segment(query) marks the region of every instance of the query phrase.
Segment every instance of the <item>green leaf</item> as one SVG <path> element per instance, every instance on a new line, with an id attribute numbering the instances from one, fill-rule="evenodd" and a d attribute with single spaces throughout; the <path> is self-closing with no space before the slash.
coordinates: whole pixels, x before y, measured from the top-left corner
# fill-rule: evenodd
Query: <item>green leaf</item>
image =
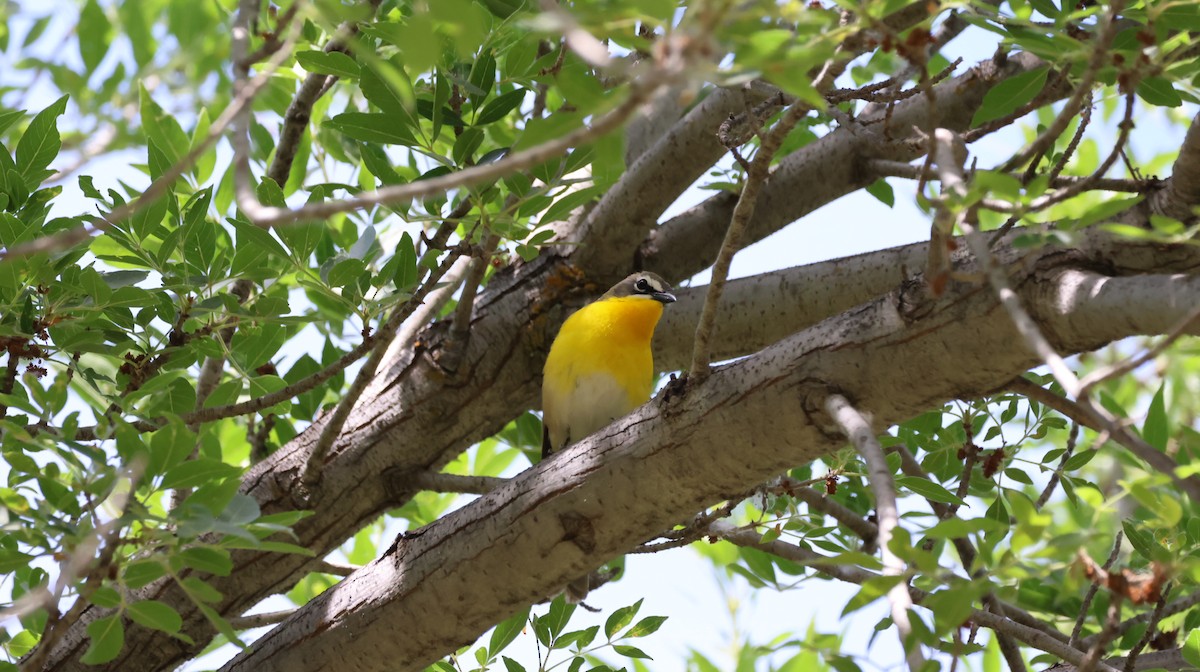
<path id="1" fill-rule="evenodd" d="M 997 521 L 984 518 L 978 518 L 965 520 L 956 517 L 943 520 L 925 532 L 926 538 L 938 539 L 962 538 L 974 533 L 1002 530 L 1006 527 Z"/>
<path id="2" fill-rule="evenodd" d="M 318 51 L 305 51 L 296 53 L 296 61 L 309 73 L 332 75 L 350 79 L 357 79 L 361 73 L 358 64 L 347 54 L 337 51 L 330 52 Z"/>
<path id="3" fill-rule="evenodd" d="M 147 468 L 146 475 L 151 477 L 164 474 L 170 469 L 184 462 L 192 453 L 196 445 L 196 436 L 177 418 L 172 418 L 165 427 L 153 433 L 150 440 L 150 458 Z"/>
<path id="4" fill-rule="evenodd" d="M 415 286 L 418 280 L 417 258 L 414 242 L 410 234 L 406 231 L 397 245 L 395 254 L 398 261 L 395 269 L 394 282 L 397 288 L 403 290 Z"/>
<path id="5" fill-rule="evenodd" d="M 1190 665 L 1194 667 L 1200 667 L 1200 629 L 1195 629 L 1190 632 L 1182 647 L 1182 654 L 1185 661 Z"/>
<path id="6" fill-rule="evenodd" d="M 228 576 L 232 570 L 232 563 L 228 550 L 210 546 L 198 546 L 183 550 L 179 556 L 186 566 L 219 576 Z"/>
<path id="7" fill-rule="evenodd" d="M 1044 88 L 1049 70 L 1048 65 L 1012 77 L 991 88 L 985 95 L 981 105 L 972 119 L 971 126 L 975 127 L 1010 114 L 1034 99 Z"/>
<path id="8" fill-rule="evenodd" d="M 1081 216 L 1075 228 L 1083 228 L 1095 223 L 1109 218 L 1133 206 L 1142 200 L 1143 196 L 1133 196 L 1126 198 L 1116 198 L 1105 201 L 1091 208 Z"/>
<path id="9" fill-rule="evenodd" d="M 649 616 L 642 619 L 624 634 L 628 637 L 641 637 L 650 635 L 657 631 L 668 618 L 665 616 Z"/>
<path id="10" fill-rule="evenodd" d="M 575 610 L 577 605 L 567 603 L 563 597 L 559 596 L 552 602 L 548 613 L 539 619 L 545 626 L 548 632 L 551 637 L 556 637 L 562 632 L 569 621 Z"/>
<path id="11" fill-rule="evenodd" d="M 81 57 L 88 72 L 94 72 L 97 67 L 103 59 L 109 49 L 112 26 L 105 12 L 95 0 L 88 0 L 81 11 L 79 25 L 82 29 L 76 32 Z"/>
<path id="12" fill-rule="evenodd" d="M 1167 107 L 1178 107 L 1182 105 L 1182 99 L 1169 80 L 1163 77 L 1146 77 L 1138 83 L 1136 94 L 1146 102 L 1152 105 Z"/>
<path id="13" fill-rule="evenodd" d="M 520 88 L 507 92 L 489 101 L 474 119 L 475 126 L 481 126 L 501 120 L 510 112 L 520 106 L 526 96 L 526 89 Z"/>
<path id="14" fill-rule="evenodd" d="M 868 193 L 890 208 L 894 206 L 895 202 L 895 197 L 893 189 L 885 179 L 881 178 L 864 188 Z"/>
<path id="15" fill-rule="evenodd" d="M 525 672 L 525 668 L 515 661 L 507 656 L 503 656 L 502 661 L 505 667 L 506 672 Z M 455 670 L 455 667 L 450 669 Z"/>
<path id="16" fill-rule="evenodd" d="M 416 106 L 412 86 L 402 68 L 393 63 L 384 62 L 379 65 L 380 72 L 370 68 L 362 70 L 360 85 L 364 96 L 382 112 L 398 119 L 404 118 L 407 123 L 412 123 L 411 111 Z"/>
<path id="17" fill-rule="evenodd" d="M 367 142 L 412 146 L 418 143 L 403 118 L 397 115 L 374 113 L 346 112 L 326 121 L 324 125 L 351 138 Z"/>
<path id="18" fill-rule="evenodd" d="M 182 488 L 195 487 L 214 480 L 239 476 L 242 472 L 241 468 L 208 458 L 200 458 L 181 464 L 168 470 L 163 479 L 162 488 Z"/>
<path id="19" fill-rule="evenodd" d="M 20 110 L 0 109 L 0 133 L 2 133 L 24 116 L 24 113 Z M 7 149 L 0 149 L 0 151 L 7 153 Z"/>
<path id="20" fill-rule="evenodd" d="M 144 132 L 150 144 L 164 153 L 167 165 L 174 164 L 187 154 L 190 149 L 191 141 L 174 115 L 167 114 L 157 103 L 146 89 L 139 84 L 139 95 L 140 117 Z M 162 170 L 151 172 L 161 174 Z"/>
<path id="21" fill-rule="evenodd" d="M 609 640 L 612 640 L 618 632 L 628 626 L 633 620 L 642 604 L 643 600 L 639 599 L 636 603 L 616 610 L 609 616 L 605 623 L 604 631 Z"/>
<path id="22" fill-rule="evenodd" d="M 652 660 L 652 658 L 636 647 L 628 645 L 616 644 L 612 647 L 616 653 L 631 658 L 644 659 L 648 659 Z"/>
<path id="23" fill-rule="evenodd" d="M 42 174 L 57 155 L 61 147 L 61 140 L 57 127 L 57 118 L 65 112 L 68 96 L 64 95 L 35 116 L 18 142 L 15 155 L 16 166 L 27 186 L 32 187 L 41 182 Z"/>
<path id="24" fill-rule="evenodd" d="M 503 621 L 496 626 L 490 638 L 487 650 L 489 655 L 493 657 L 512 643 L 522 631 L 528 621 L 530 608 L 526 607 L 509 618 Z"/>
<path id="25" fill-rule="evenodd" d="M 1153 397 L 1149 407 L 1143 429 L 1143 438 L 1151 445 L 1160 451 L 1165 450 L 1169 435 L 1167 414 L 1165 408 L 1164 394 L 1166 382 L 1164 382 Z"/>
<path id="26" fill-rule="evenodd" d="M 1063 471 L 1074 471 L 1081 468 L 1091 461 L 1100 451 L 1092 449 L 1074 455 L 1066 461 L 1063 467 Z"/>
<path id="27" fill-rule="evenodd" d="M 943 503 L 965 505 L 966 502 L 940 485 L 924 478 L 904 476 L 896 477 L 896 484 L 928 499 Z"/>
<path id="28" fill-rule="evenodd" d="M 114 615 L 95 620 L 88 624 L 86 629 L 90 640 L 89 646 L 80 661 L 89 665 L 98 665 L 114 660 L 119 654 L 124 644 L 124 630 L 120 615 Z"/>
<path id="29" fill-rule="evenodd" d="M 127 613 L 133 621 L 145 627 L 158 630 L 172 634 L 178 633 L 182 626 L 182 619 L 179 613 L 173 608 L 162 602 L 155 600 L 144 600 L 130 604 L 127 608 Z"/>
<path id="30" fill-rule="evenodd" d="M 122 575 L 123 582 L 126 587 L 132 589 L 140 588 L 152 582 L 165 575 L 166 569 L 159 560 L 141 560 L 130 563 L 123 568 Z"/>

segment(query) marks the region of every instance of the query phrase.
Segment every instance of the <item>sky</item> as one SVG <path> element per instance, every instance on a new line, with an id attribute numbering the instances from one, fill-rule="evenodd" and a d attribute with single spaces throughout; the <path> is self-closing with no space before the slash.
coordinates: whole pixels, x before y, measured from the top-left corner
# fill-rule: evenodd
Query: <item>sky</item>
<path id="1" fill-rule="evenodd" d="M 888 610 L 880 601 L 843 620 L 839 614 L 858 587 L 816 580 L 782 592 L 750 589 L 741 577 L 719 582 L 710 562 L 688 548 L 629 557 L 626 578 L 593 593 L 588 602 L 606 612 L 598 616 L 577 612 L 570 629 L 601 622 L 612 610 L 645 598 L 639 615 L 664 615 L 670 617 L 657 634 L 636 643 L 656 660 L 648 665 L 653 670 L 679 670 L 693 647 L 724 669 L 734 668 L 729 656 L 736 638 L 747 638 L 751 644 L 765 644 L 783 632 L 803 633 L 811 626 L 820 632 L 846 634 L 844 653 L 858 654 L 865 669 L 894 667 L 903 660 L 894 632 L 885 632 L 871 642 L 874 625 Z M 827 205 L 801 222 L 739 252 L 732 266 L 733 278 L 927 240 L 930 220 L 914 205 L 914 182 L 890 179 L 897 197 L 893 209 L 861 192 Z M 52 12 L 59 14 L 39 43 L 55 49 L 74 25 L 75 2 L 19 2 L 20 11 L 8 21 L 14 42 L 27 29 L 29 17 Z M 1139 116 L 1133 140 L 1141 156 L 1149 156 L 1180 144 L 1183 130 L 1156 112 Z M 145 159 L 132 151 L 99 157 L 82 172 L 144 185 L 145 176 L 130 166 Z M 945 53 L 949 60 L 962 55 L 965 66 L 991 56 L 996 45 L 993 34 L 974 30 L 952 43 Z M 1019 129 L 1010 129 L 971 147 L 981 166 L 988 165 L 1024 139 Z M 91 208 L 71 179 L 64 182 L 65 192 L 56 207 L 59 214 L 76 214 Z M 532 633 L 525 633 L 506 654 L 529 666 L 536 654 Z M 58 96 L 42 83 L 24 93 L 26 109 L 37 110 Z M 663 221 L 701 201 L 712 193 L 692 188 L 663 215 Z M 218 667 L 234 650 L 227 646 L 184 667 L 185 671 Z M 256 609 L 268 611 L 291 606 L 284 598 L 271 598 Z M 0 85 L 6 82 L 9 54 L 0 56 Z M 69 48 L 60 52 L 67 62 L 78 62 L 78 54 Z M 707 271 L 690 280 L 702 285 L 708 277 Z M 793 651 L 771 658 L 776 664 L 790 656 Z M 11 93 L 2 99 L 7 105 L 13 102 Z M 1102 131 L 1096 137 L 1111 137 L 1111 131 Z M 608 660 L 619 663 L 620 658 L 608 654 Z"/>

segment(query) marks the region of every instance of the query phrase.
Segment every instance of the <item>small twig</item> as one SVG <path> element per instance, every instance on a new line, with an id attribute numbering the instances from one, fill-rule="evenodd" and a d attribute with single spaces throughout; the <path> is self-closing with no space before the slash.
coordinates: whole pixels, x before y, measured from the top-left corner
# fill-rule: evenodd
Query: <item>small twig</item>
<path id="1" fill-rule="evenodd" d="M 1058 467 L 1053 471 L 1047 484 L 1036 501 L 1035 508 L 1039 510 L 1045 505 L 1054 491 L 1056 489 L 1067 462 L 1071 458 L 1076 447 L 1080 426 L 1078 422 L 1072 422 L 1065 451 L 1061 457 Z"/>
<path id="2" fill-rule="evenodd" d="M 709 287 L 701 312 L 695 334 L 692 360 L 688 375 L 691 384 L 698 384 L 708 376 L 711 351 L 709 342 L 715 326 L 717 307 L 726 282 L 733 257 L 740 247 L 742 235 L 754 212 L 759 193 L 769 174 L 770 163 L 787 135 L 811 109 L 810 105 L 797 102 L 792 105 L 770 132 L 761 136 L 761 144 L 751 163 L 722 244 L 712 268 Z M 826 77 L 834 61 L 826 61 L 825 65 L 814 81 L 814 86 L 818 86 Z"/>
<path id="3" fill-rule="evenodd" d="M 1081 381 L 1082 392 L 1086 393 L 1101 383 L 1127 374 L 1157 357 L 1173 344 L 1182 336 L 1188 333 L 1189 329 L 1200 321 L 1200 306 L 1189 313 L 1169 330 L 1164 337 L 1152 347 L 1135 356 L 1127 358 L 1118 363 L 1095 371 L 1083 377 Z"/>
<path id="4" fill-rule="evenodd" d="M 442 355 L 438 361 L 440 366 L 451 372 L 457 372 L 468 342 L 470 331 L 470 324 L 476 296 L 490 263 L 490 259 L 498 247 L 500 236 L 490 232 L 484 239 L 479 255 L 470 261 L 471 265 L 463 282 L 463 290 L 456 306 L 446 346 Z"/>
<path id="5" fill-rule="evenodd" d="M 425 299 L 399 327 L 390 346 L 384 346 L 387 351 L 382 361 L 387 362 L 393 361 L 401 349 L 411 346 L 420 331 L 435 318 L 449 302 L 469 271 L 471 261 L 469 257 L 459 256 L 445 273 L 438 287 L 429 292 Z"/>
<path id="6" fill-rule="evenodd" d="M 398 206 L 413 200 L 444 193 L 451 189 L 468 187 L 495 180 L 561 155 L 568 149 L 586 144 L 616 129 L 664 84 L 672 80 L 676 75 L 654 70 L 644 79 L 636 83 L 628 98 L 613 110 L 595 119 L 592 124 L 536 146 L 511 154 L 496 162 L 477 165 L 449 174 L 399 185 L 391 185 L 343 199 L 323 201 L 296 208 L 262 207 L 250 218 L 259 227 L 274 227 L 302 221 L 320 220 L 338 214 L 356 211 L 376 206 Z"/>
<path id="7" fill-rule="evenodd" d="M 423 303 L 426 297 L 436 284 L 458 259 L 460 255 L 457 251 L 451 251 L 436 269 L 431 270 L 421 285 L 409 300 L 394 308 L 392 314 L 376 333 L 373 348 L 350 386 L 344 393 L 334 412 L 327 419 L 319 437 L 308 458 L 301 479 L 302 484 L 309 488 L 319 481 L 326 456 L 340 434 L 345 423 L 361 395 L 370 383 L 389 346 L 398 335 L 400 327 Z"/>
<path id="8" fill-rule="evenodd" d="M 971 615 L 971 620 L 984 627 L 1011 635 L 1028 645 L 1056 656 L 1065 661 L 1074 665 L 1080 665 L 1086 653 L 1041 631 L 986 611 L 976 610 Z M 1100 661 L 1095 668 L 1101 672 L 1118 672 L 1114 668 Z"/>
<path id="9" fill-rule="evenodd" d="M 279 624 L 298 611 L 298 609 L 287 609 L 278 611 L 234 617 L 228 619 L 229 625 L 236 631 L 240 631 L 269 626 Z"/>
<path id="10" fill-rule="evenodd" d="M 1138 642 L 1127 655 L 1123 672 L 1135 672 L 1137 658 L 1154 637 L 1157 631 L 1172 586 L 1168 584 L 1164 587 L 1152 613 L 1149 618 L 1147 628 Z M 1116 637 L 1116 630 L 1118 626 L 1114 626 L 1112 637 Z"/>
<path id="11" fill-rule="evenodd" d="M 1051 181 L 1060 175 L 1078 147 L 1089 124 L 1091 119 L 1093 103 L 1093 93 L 1089 90 L 1083 104 L 1077 128 L 1069 144 L 1049 172 L 1049 177 Z M 1027 172 L 1030 178 L 1025 180 L 1026 185 L 1032 179 L 1032 175 Z"/>
<path id="12" fill-rule="evenodd" d="M 1006 161 L 1000 169 L 1006 172 L 1015 169 L 1025 164 L 1032 157 L 1044 151 L 1064 132 L 1069 124 L 1078 114 L 1085 98 L 1089 96 L 1096 76 L 1102 66 L 1106 63 L 1109 51 L 1117 32 L 1117 17 L 1124 8 L 1126 0 L 1112 0 L 1109 6 L 1109 11 L 1101 18 L 1098 29 L 1098 33 L 1091 57 L 1073 93 L 1054 120 L 1029 146 Z"/>
<path id="13" fill-rule="evenodd" d="M 1099 664 L 1104 649 L 1114 636 L 1115 630 L 1118 625 L 1121 605 L 1123 600 L 1120 595 L 1112 594 L 1108 608 L 1104 626 L 1099 636 L 1095 642 L 1089 649 L 1083 659 L 1076 668 L 1076 672 L 1092 672 Z"/>
<path id="14" fill-rule="evenodd" d="M 1021 654 L 1019 645 L 1012 635 L 1005 632 L 995 631 L 999 648 L 1008 665 L 1009 672 L 1027 672 L 1027 667 Z M 1006 615 L 1004 607 L 991 591 L 982 596 L 985 605 L 990 612 L 1002 616 Z"/>
<path id="15" fill-rule="evenodd" d="M 607 46 L 581 26 L 569 13 L 563 10 L 556 0 L 540 0 L 539 5 L 543 13 L 548 15 L 556 21 L 564 37 L 565 44 L 586 63 L 597 69 L 604 69 L 611 65 L 612 61 Z"/>
<path id="16" fill-rule="evenodd" d="M 868 466 L 869 480 L 875 500 L 878 523 L 878 544 L 881 550 L 884 576 L 903 576 L 905 563 L 889 548 L 892 532 L 898 525 L 898 514 L 895 486 L 884 452 L 869 424 L 859 411 L 852 406 L 846 398 L 838 394 L 830 394 L 825 401 L 825 410 L 842 429 Z M 901 643 L 905 650 L 909 667 L 912 672 L 917 672 L 923 667 L 925 660 L 919 642 L 911 641 L 912 629 L 908 614 L 913 605 L 906 580 L 902 581 L 888 591 L 892 618 L 900 634 Z"/>
<path id="17" fill-rule="evenodd" d="M 1200 590 L 1174 601 L 1164 607 L 1159 617 L 1166 618 L 1188 610 L 1200 603 Z M 1123 621 L 1117 628 L 1114 636 L 1119 637 L 1138 625 L 1148 622 L 1153 614 L 1144 612 Z M 1094 641 L 1095 635 L 1083 639 L 1080 643 L 1085 646 L 1090 646 Z"/>
<path id="18" fill-rule="evenodd" d="M 348 576 L 359 568 L 355 566 L 331 562 L 327 560 L 321 560 L 313 571 L 325 574 L 342 577 Z"/>
<path id="19" fill-rule="evenodd" d="M 1138 193 L 1145 191 L 1148 185 L 1146 181 L 1118 178 L 1092 178 L 1095 176 L 1066 176 L 1060 175 L 1051 179 L 1049 186 L 1057 189 L 1072 187 L 1081 183 L 1087 183 L 1087 189 L 1103 191 Z M 914 180 L 921 179 L 929 180 L 938 178 L 937 172 L 922 172 L 921 167 L 904 162 L 882 159 L 869 159 L 867 165 L 872 174 L 878 177 L 895 177 Z M 1019 174 L 1009 173 L 1013 178 L 1021 179 Z"/>
<path id="20" fill-rule="evenodd" d="M 1071 396 L 1076 396 L 1080 388 L 1079 380 L 1041 332 L 1039 327 L 1022 305 L 1019 297 L 1011 287 L 1004 270 L 991 255 L 987 241 L 971 222 L 968 209 L 956 218 L 956 222 L 964 232 L 967 242 L 1018 332 L 1030 347 L 1048 367 L 1056 379 Z M 966 190 L 962 167 L 966 157 L 966 149 L 958 135 L 949 129 L 939 128 L 934 131 L 934 162 L 941 177 L 943 191 L 952 193 L 960 197 L 965 194 Z M 940 212 L 948 208 L 943 202 L 939 207 Z"/>
<path id="21" fill-rule="evenodd" d="M 463 475 L 425 471 L 412 475 L 409 485 L 420 490 L 443 493 L 486 494 L 508 483 L 510 479 L 496 477 Z"/>
<path id="22" fill-rule="evenodd" d="M 794 489 L 792 496 L 806 503 L 810 509 L 819 511 L 832 517 L 865 541 L 874 544 L 878 537 L 878 527 L 841 503 L 809 487 Z"/>
<path id="23" fill-rule="evenodd" d="M 843 102 L 849 100 L 862 100 L 870 102 L 883 103 L 899 102 L 923 93 L 923 87 L 912 87 L 906 90 L 894 89 L 907 78 L 898 76 L 887 79 L 855 89 L 835 89 L 826 94 L 826 100 L 831 103 Z M 936 84 L 950 76 L 963 60 L 960 56 L 948 66 L 928 79 L 930 85 Z"/>
<path id="24" fill-rule="evenodd" d="M 1062 397 L 1019 376 L 1007 384 L 1008 389 L 1035 400 L 1098 432 L 1107 432 L 1112 438 L 1150 466 L 1171 478 L 1174 484 L 1194 502 L 1200 502 L 1200 481 L 1194 474 L 1183 478 L 1176 473 L 1178 465 L 1171 456 L 1155 448 L 1115 418 L 1102 406 L 1093 403 L 1088 396 L 1081 397 L 1078 402 Z"/>
<path id="25" fill-rule="evenodd" d="M 1068 643 L 1073 647 L 1081 646 L 1080 636 L 1093 600 L 1099 589 L 1099 583 L 1091 582 L 1082 604 Z M 1118 531 L 1111 551 L 1103 566 L 1106 571 L 1110 569 L 1119 555 L 1123 539 L 1123 531 Z M 1094 648 L 1095 644 L 1099 643 L 1099 637 L 1092 641 L 1090 648 Z M 1113 600 L 1118 599 L 1114 595 Z"/>
<path id="26" fill-rule="evenodd" d="M 285 113 L 281 125 L 273 159 L 265 174 L 281 186 L 287 182 L 302 137 L 310 122 L 312 109 L 318 99 L 324 96 L 337 80 L 337 76 L 315 73 L 310 73 L 300 85 Z M 325 53 L 340 52 L 345 53 L 349 51 L 348 44 L 350 38 L 357 34 L 358 22 L 348 22 L 338 28 L 336 35 L 327 42 L 323 50 Z M 367 3 L 373 11 L 377 10 L 381 0 L 371 0 Z M 292 7 L 300 5 L 298 0 Z"/>

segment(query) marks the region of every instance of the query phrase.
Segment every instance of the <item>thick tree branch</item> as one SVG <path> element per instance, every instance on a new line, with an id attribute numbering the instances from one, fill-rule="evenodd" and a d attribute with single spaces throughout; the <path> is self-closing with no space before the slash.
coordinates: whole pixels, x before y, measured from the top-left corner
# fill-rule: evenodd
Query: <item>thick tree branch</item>
<path id="1" fill-rule="evenodd" d="M 1172 177 L 1165 188 L 1152 199 L 1151 208 L 1156 212 L 1184 222 L 1191 222 L 1195 217 L 1195 207 L 1200 204 L 1200 115 L 1196 115 L 1189 128 L 1172 171 Z"/>
<path id="2" fill-rule="evenodd" d="M 841 441 L 808 418 L 821 407 L 826 384 L 848 391 L 885 426 L 947 398 L 982 395 L 1040 361 L 1023 347 L 1015 347 L 1015 330 L 990 293 L 958 285 L 939 300 L 922 299 L 916 284 L 792 336 L 751 357 L 717 370 L 683 400 L 651 403 L 579 443 L 556 460 L 541 463 L 463 509 L 400 541 L 394 551 L 323 595 L 226 668 L 304 670 L 315 646 L 331 648 L 355 663 L 386 659 L 419 669 L 440 652 L 458 648 L 518 606 L 541 597 L 730 492 L 742 492 L 790 466 L 835 449 Z M 1049 313 L 1046 332 L 1074 349 L 1096 346 L 1128 333 L 1132 324 L 1164 331 L 1184 312 L 1178 305 L 1173 312 L 1151 311 L 1131 323 L 1110 320 L 1107 328 L 1070 314 Z M 1065 277 L 1055 263 L 1074 263 L 1078 258 L 1048 250 L 1014 275 L 1014 285 L 1033 295 Z M 324 474 L 321 485 L 332 490 L 353 484 L 359 501 L 371 494 L 374 485 L 338 468 L 363 450 L 346 445 Z M 465 605 L 444 619 L 404 620 L 447 605 Z M 513 407 L 512 391 L 501 376 L 491 382 Z M 798 397 L 807 413 L 780 414 L 777 409 L 794 406 Z M 369 443 L 373 459 L 389 447 L 381 441 Z M 536 574 L 517 570 L 535 561 L 540 569 Z M 987 362 L 986 366 L 960 366 L 961 361 Z M 954 344 L 955 357 L 945 357 L 946 344 Z M 386 633 L 368 624 L 389 622 Z M 527 324 L 526 315 L 513 315 L 516 324 Z M 934 373 L 930 362 L 949 362 Z M 500 578 L 497 567 L 515 568 Z M 669 476 L 672 489 L 658 486 Z M 697 468 L 697 453 L 708 458 Z M 759 421 L 770 413 L 773 423 Z"/>

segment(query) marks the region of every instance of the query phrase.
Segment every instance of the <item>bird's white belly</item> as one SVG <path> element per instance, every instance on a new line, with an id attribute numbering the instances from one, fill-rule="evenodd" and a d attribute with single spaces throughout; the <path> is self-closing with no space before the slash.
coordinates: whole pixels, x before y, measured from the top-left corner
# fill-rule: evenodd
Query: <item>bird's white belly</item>
<path id="1" fill-rule="evenodd" d="M 631 402 L 627 393 L 614 377 L 606 373 L 597 372 L 577 378 L 569 399 L 564 409 L 569 443 L 574 443 L 634 409 L 639 404 Z"/>

